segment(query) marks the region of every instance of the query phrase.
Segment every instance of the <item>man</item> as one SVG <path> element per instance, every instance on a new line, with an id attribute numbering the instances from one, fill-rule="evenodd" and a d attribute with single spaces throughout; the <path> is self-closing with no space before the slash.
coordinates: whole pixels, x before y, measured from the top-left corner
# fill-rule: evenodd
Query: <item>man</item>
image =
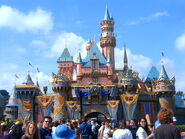
<path id="1" fill-rule="evenodd" d="M 138 128 L 136 124 L 136 120 L 135 119 L 131 119 L 130 122 L 130 126 L 127 128 L 131 131 L 133 139 L 136 139 L 136 133 Z"/>
<path id="2" fill-rule="evenodd" d="M 172 121 L 173 113 L 170 109 L 168 109 L 164 108 L 160 110 L 158 114 L 158 119 L 161 124 L 156 130 L 155 133 L 155 139 L 179 139 L 181 138 L 180 134 L 180 130 L 175 126 L 174 125 L 170 125 L 171 119 Z"/>
<path id="3" fill-rule="evenodd" d="M 91 125 L 87 123 L 88 119 L 85 118 L 83 121 L 83 122 L 80 126 L 80 130 L 82 135 L 82 139 L 91 139 L 92 138 L 92 134 Z"/>
<path id="4" fill-rule="evenodd" d="M 41 139 L 52 139 L 51 130 L 50 132 L 50 127 L 52 120 L 53 119 L 49 116 L 45 116 L 43 119 L 42 123 L 43 121 L 43 123 L 41 128 L 39 128 L 40 132 Z"/>

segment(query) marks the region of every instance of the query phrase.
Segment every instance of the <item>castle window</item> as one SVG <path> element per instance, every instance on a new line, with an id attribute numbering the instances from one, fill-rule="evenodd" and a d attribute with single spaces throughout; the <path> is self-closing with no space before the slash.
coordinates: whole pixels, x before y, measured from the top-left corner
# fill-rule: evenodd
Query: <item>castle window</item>
<path id="1" fill-rule="evenodd" d="M 93 78 L 92 81 L 93 79 L 93 83 L 98 83 L 98 78 Z"/>
<path id="2" fill-rule="evenodd" d="M 92 71 L 94 71 L 98 70 L 97 60 L 92 60 Z"/>

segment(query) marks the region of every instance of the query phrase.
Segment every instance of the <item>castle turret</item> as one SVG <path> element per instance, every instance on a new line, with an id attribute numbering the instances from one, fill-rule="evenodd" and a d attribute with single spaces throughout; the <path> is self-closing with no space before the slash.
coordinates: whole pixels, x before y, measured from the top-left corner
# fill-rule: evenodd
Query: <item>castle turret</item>
<path id="1" fill-rule="evenodd" d="M 86 45 L 86 49 L 87 53 L 88 55 L 88 53 L 91 48 L 93 44 L 94 43 L 90 41 L 92 40 L 88 40 Z"/>
<path id="2" fill-rule="evenodd" d="M 114 23 L 115 23 L 113 19 L 110 15 L 107 6 L 106 8 L 104 20 L 100 23 L 101 25 L 101 30 L 102 32 L 100 40 L 100 45 L 102 49 L 102 52 L 105 58 L 107 59 L 109 54 L 110 54 L 113 64 L 114 69 L 115 67 L 115 62 L 114 53 L 114 49 L 116 45 L 116 41 L 114 33 Z"/>
<path id="3" fill-rule="evenodd" d="M 61 119 L 67 119 L 68 113 L 67 115 L 66 107 L 65 103 L 66 99 L 70 97 L 68 92 L 70 87 L 69 86 L 69 80 L 66 76 L 61 74 L 62 73 L 54 74 L 53 72 L 52 77 L 53 81 L 52 82 L 52 87 L 53 85 L 52 90 L 53 90 L 55 94 L 54 103 L 54 113 L 53 115 L 54 121 L 57 121 Z"/>
<path id="4" fill-rule="evenodd" d="M 19 115 L 18 114 L 19 119 L 26 120 L 30 120 L 37 121 L 36 112 L 35 112 L 37 104 L 36 101 L 36 96 L 40 95 L 40 88 L 37 87 L 32 80 L 32 79 L 29 73 L 28 73 L 25 78 L 25 81 L 21 84 L 23 85 L 19 85 L 15 86 L 16 90 L 16 93 L 18 98 L 21 102 L 19 107 L 19 111 L 18 113 Z"/>
<path id="5" fill-rule="evenodd" d="M 124 61 L 123 59 L 124 63 L 124 71 L 127 71 L 128 69 L 128 62 L 126 48 L 126 43 L 124 46 Z"/>
<path id="6" fill-rule="evenodd" d="M 58 72 L 59 72 L 64 75 L 68 77 L 70 80 L 71 81 L 73 80 L 73 76 L 74 66 L 73 56 L 71 56 L 67 48 L 66 47 L 62 53 L 62 54 L 58 59 L 57 61 L 58 65 Z"/>
<path id="7" fill-rule="evenodd" d="M 107 60 L 108 73 L 108 77 L 109 79 L 113 77 L 113 65 L 112 60 L 110 55 L 109 53 Z"/>
<path id="8" fill-rule="evenodd" d="M 18 120 L 18 108 L 19 104 L 16 92 L 15 87 L 14 88 L 12 95 L 10 96 L 8 104 L 7 103 L 5 111 L 6 119 L 8 119 L 12 121 L 16 120 L 17 118 Z"/>
<path id="9" fill-rule="evenodd" d="M 159 100 L 161 107 L 168 108 L 174 109 L 173 108 L 173 102 L 174 104 L 173 96 L 175 93 L 175 80 L 173 79 L 170 80 L 166 72 L 164 65 L 162 65 L 161 68 L 161 70 L 157 81 L 153 81 L 152 83 L 153 89 L 154 94 L 158 96 L 159 98 Z"/>

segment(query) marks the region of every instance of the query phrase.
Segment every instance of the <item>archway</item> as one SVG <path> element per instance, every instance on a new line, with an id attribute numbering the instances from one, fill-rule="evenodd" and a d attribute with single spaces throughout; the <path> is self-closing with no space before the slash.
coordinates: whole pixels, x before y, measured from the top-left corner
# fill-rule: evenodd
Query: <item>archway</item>
<path id="1" fill-rule="evenodd" d="M 87 115 L 85 117 L 90 120 L 101 121 L 105 120 L 107 117 L 103 114 L 99 112 L 94 112 L 90 113 Z"/>
<path id="2" fill-rule="evenodd" d="M 95 109 L 92 109 L 84 113 L 84 117 L 86 117 L 88 119 L 93 120 L 102 121 L 108 118 L 110 118 L 110 116 L 108 115 L 109 114 L 104 111 Z"/>

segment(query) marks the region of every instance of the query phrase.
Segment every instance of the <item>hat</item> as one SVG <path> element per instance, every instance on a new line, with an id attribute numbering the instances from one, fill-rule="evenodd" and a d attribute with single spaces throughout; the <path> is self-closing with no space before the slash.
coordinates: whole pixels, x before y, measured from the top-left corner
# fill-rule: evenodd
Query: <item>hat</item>
<path id="1" fill-rule="evenodd" d="M 74 130 L 70 130 L 67 125 L 63 124 L 64 125 L 60 125 L 56 127 L 56 129 L 55 133 L 52 134 L 53 139 L 74 139 L 75 137 L 75 131 Z"/>

